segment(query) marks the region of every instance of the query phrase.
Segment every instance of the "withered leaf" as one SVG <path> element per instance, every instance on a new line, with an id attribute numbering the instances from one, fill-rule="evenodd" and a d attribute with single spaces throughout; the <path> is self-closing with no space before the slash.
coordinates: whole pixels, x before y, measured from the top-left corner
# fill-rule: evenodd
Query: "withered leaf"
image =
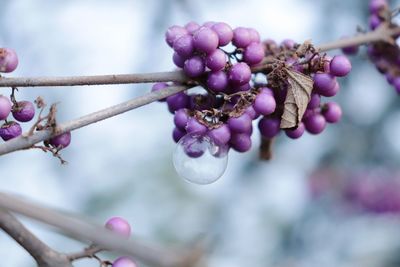
<path id="1" fill-rule="evenodd" d="M 281 120 L 280 128 L 284 129 L 289 128 L 297 127 L 301 121 L 306 110 L 308 104 L 310 100 L 311 92 L 313 88 L 313 80 L 309 77 L 299 72 L 288 69 L 285 69 L 287 74 L 288 80 L 289 85 L 287 95 L 284 104 L 284 111 L 282 115 Z"/>

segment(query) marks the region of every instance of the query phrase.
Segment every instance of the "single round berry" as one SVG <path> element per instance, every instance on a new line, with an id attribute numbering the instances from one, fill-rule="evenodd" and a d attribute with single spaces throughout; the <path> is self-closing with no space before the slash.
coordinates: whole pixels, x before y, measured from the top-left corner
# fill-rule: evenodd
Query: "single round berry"
<path id="1" fill-rule="evenodd" d="M 172 113 L 173 113 L 177 110 L 184 108 L 188 108 L 187 107 L 189 103 L 189 96 L 183 92 L 180 92 L 176 94 L 168 97 L 167 97 L 166 101 L 167 101 L 169 111 Z"/>
<path id="2" fill-rule="evenodd" d="M 62 149 L 68 147 L 71 141 L 71 134 L 70 132 L 66 132 L 66 133 L 61 134 L 51 138 L 49 141 L 49 144 L 56 148 Z"/>
<path id="3" fill-rule="evenodd" d="M 264 57 L 265 53 L 264 46 L 260 43 L 252 42 L 245 48 L 243 56 L 244 61 L 250 65 L 255 65 L 260 63 Z"/>
<path id="4" fill-rule="evenodd" d="M 314 87 L 317 91 L 318 92 L 322 94 L 324 92 L 329 91 L 333 89 L 336 83 L 336 81 L 335 77 L 329 74 L 325 73 L 318 73 L 313 76 Z"/>
<path id="5" fill-rule="evenodd" d="M 215 50 L 218 47 L 219 41 L 217 33 L 211 29 L 207 27 L 201 27 L 199 30 L 194 33 L 193 38 L 193 43 L 195 48 L 204 53 L 209 54 Z"/>
<path id="6" fill-rule="evenodd" d="M 251 42 L 255 42 L 260 43 L 261 41 L 260 35 L 259 35 L 258 31 L 253 28 L 249 28 L 247 29 L 248 31 L 250 36 Z"/>
<path id="7" fill-rule="evenodd" d="M 221 50 L 220 49 L 216 49 L 206 57 L 206 66 L 213 71 L 217 71 L 222 70 L 225 66 L 227 61 L 227 57 L 225 53 Z"/>
<path id="8" fill-rule="evenodd" d="M 124 219 L 120 217 L 112 217 L 105 223 L 105 227 L 115 233 L 120 235 L 124 237 L 129 237 L 131 234 L 131 228 L 129 223 Z"/>
<path id="9" fill-rule="evenodd" d="M 170 47 L 173 47 L 175 40 L 184 35 L 187 35 L 188 33 L 188 32 L 185 28 L 180 26 L 175 25 L 168 28 L 165 34 L 165 37 L 166 41 Z"/>
<path id="10" fill-rule="evenodd" d="M 247 133 L 236 133 L 231 135 L 230 144 L 233 149 L 238 152 L 242 152 L 240 153 L 246 152 L 249 150 L 250 150 L 252 143 L 250 135 Z"/>
<path id="11" fill-rule="evenodd" d="M 227 74 L 223 71 L 219 71 L 215 72 L 212 72 L 208 74 L 207 83 L 207 87 L 215 92 L 224 92 L 226 89 L 228 85 L 228 78 Z"/>
<path id="12" fill-rule="evenodd" d="M 273 113 L 275 111 L 276 107 L 276 103 L 275 99 L 271 94 L 267 93 L 259 93 L 256 97 L 254 102 L 253 105 L 255 111 L 262 115 L 269 115 Z"/>
<path id="13" fill-rule="evenodd" d="M 322 132 L 325 128 L 326 126 L 326 122 L 325 117 L 318 113 L 314 113 L 307 117 L 304 121 L 305 127 L 308 132 L 312 134 L 318 134 Z"/>
<path id="14" fill-rule="evenodd" d="M 204 60 L 199 56 L 194 56 L 189 59 L 185 61 L 184 66 L 184 70 L 185 74 L 192 78 L 197 77 L 201 75 L 205 72 L 205 67 Z"/>
<path id="15" fill-rule="evenodd" d="M 307 109 L 314 109 L 320 106 L 321 98 L 319 94 L 312 93 L 310 99 L 309 103 L 308 104 Z"/>
<path id="16" fill-rule="evenodd" d="M 244 113 L 238 117 L 232 117 L 228 119 L 227 123 L 231 131 L 237 133 L 247 133 L 251 131 L 252 125 L 252 120 L 250 116 L 246 113 Z"/>
<path id="17" fill-rule="evenodd" d="M 21 135 L 22 133 L 22 129 L 20 125 L 17 122 L 11 121 L 8 122 L 3 124 L 0 129 L 0 137 L 5 141 L 15 138 Z"/>
<path id="18" fill-rule="evenodd" d="M 202 135 L 206 133 L 207 131 L 207 127 L 196 119 L 197 118 L 191 118 L 188 120 L 185 130 L 186 128 L 187 133 L 193 134 L 197 134 Z"/>
<path id="19" fill-rule="evenodd" d="M 322 113 L 328 123 L 335 123 L 339 121 L 341 119 L 342 113 L 341 107 L 336 103 L 334 102 L 327 102 L 322 109 Z"/>
<path id="20" fill-rule="evenodd" d="M 215 144 L 220 145 L 224 145 L 228 143 L 231 137 L 231 132 L 229 128 L 225 123 L 217 128 L 213 129 L 208 132 L 208 135 L 212 140 Z"/>
<path id="21" fill-rule="evenodd" d="M 272 117 L 263 117 L 259 122 L 258 126 L 260 131 L 261 135 L 267 138 L 272 138 L 279 134 L 280 130 L 280 119 Z"/>
<path id="22" fill-rule="evenodd" d="M 191 35 L 187 34 L 188 35 L 184 35 L 178 38 L 174 41 L 173 46 L 174 51 L 182 57 L 185 58 L 187 58 L 192 55 L 192 54 L 194 50 L 193 39 Z"/>
<path id="23" fill-rule="evenodd" d="M 378 15 L 379 12 L 383 9 L 388 7 L 386 0 L 371 0 L 369 4 L 369 9 L 370 13 Z"/>
<path id="24" fill-rule="evenodd" d="M 305 131 L 305 127 L 303 122 L 301 122 L 298 126 L 297 128 L 291 129 L 286 129 L 285 132 L 288 137 L 292 139 L 297 139 L 301 137 L 304 133 Z"/>
<path id="25" fill-rule="evenodd" d="M 335 82 L 335 86 L 330 90 L 321 92 L 321 95 L 327 97 L 332 97 L 336 95 L 339 91 L 340 90 L 340 86 L 338 82 L 336 80 Z"/>
<path id="26" fill-rule="evenodd" d="M 174 122 L 175 126 L 182 130 L 184 130 L 189 119 L 189 115 L 187 113 L 186 109 L 180 109 L 176 111 L 174 115 Z"/>
<path id="27" fill-rule="evenodd" d="M 186 135 L 186 131 L 182 130 L 177 127 L 176 126 L 173 130 L 172 135 L 173 139 L 177 144 L 181 138 Z"/>
<path id="28" fill-rule="evenodd" d="M 6 96 L 0 95 L 0 120 L 5 120 L 7 118 L 11 111 L 12 107 L 11 101 Z"/>
<path id="29" fill-rule="evenodd" d="M 8 73 L 13 71 L 17 68 L 18 64 L 18 57 L 16 53 L 13 49 L 7 48 L 0 48 L 0 72 L 3 72 Z"/>
<path id="30" fill-rule="evenodd" d="M 229 72 L 229 81 L 234 85 L 243 85 L 249 82 L 251 78 L 251 70 L 249 66 L 245 63 L 241 62 L 234 65 L 232 67 Z"/>
<path id="31" fill-rule="evenodd" d="M 185 29 L 191 34 L 192 34 L 200 28 L 200 25 L 198 23 L 191 21 L 193 22 L 190 22 L 185 25 Z"/>
<path id="32" fill-rule="evenodd" d="M 219 46 L 224 46 L 228 44 L 232 41 L 233 37 L 233 31 L 231 27 L 227 24 L 223 22 L 220 22 L 215 24 L 210 28 L 215 31 L 218 36 L 219 42 Z"/>
<path id="33" fill-rule="evenodd" d="M 233 32 L 233 38 L 232 42 L 236 47 L 241 48 L 245 48 L 252 42 L 251 35 L 248 29 L 243 27 L 237 27 L 239 28 L 235 28 Z"/>
<path id="34" fill-rule="evenodd" d="M 294 48 L 296 44 L 296 42 L 294 40 L 290 39 L 286 39 L 281 42 L 281 46 L 285 48 L 286 49 L 290 50 Z"/>
<path id="35" fill-rule="evenodd" d="M 112 267 L 137 267 L 136 263 L 131 259 L 131 258 L 123 256 L 125 257 L 120 257 L 115 260 L 112 264 Z"/>
<path id="36" fill-rule="evenodd" d="M 177 53 L 176 52 L 174 53 L 172 58 L 174 63 L 177 67 L 182 68 L 184 67 L 184 65 L 186 58 L 185 58 L 181 56 Z"/>
<path id="37" fill-rule="evenodd" d="M 18 104 L 16 105 L 14 105 L 12 109 L 12 113 L 14 118 L 18 121 L 23 122 L 27 122 L 33 119 L 33 118 L 35 114 L 35 108 L 32 102 L 28 101 L 21 101 L 16 103 Z"/>
<path id="38" fill-rule="evenodd" d="M 334 56 L 330 63 L 330 73 L 335 76 L 340 77 L 346 76 L 351 70 L 352 68 L 352 66 L 350 62 L 346 56 L 340 55 L 336 55 L 338 56 Z"/>
<path id="39" fill-rule="evenodd" d="M 252 120 L 253 120 L 257 119 L 260 115 L 261 114 L 256 111 L 255 110 L 253 106 L 254 105 L 251 105 L 247 107 L 245 111 L 245 113 L 249 115 Z"/>

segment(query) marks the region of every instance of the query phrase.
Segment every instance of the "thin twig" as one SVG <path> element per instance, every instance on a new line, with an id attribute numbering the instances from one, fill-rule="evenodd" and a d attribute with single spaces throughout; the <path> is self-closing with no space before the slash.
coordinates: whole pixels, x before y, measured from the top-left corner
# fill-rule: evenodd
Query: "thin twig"
<path id="1" fill-rule="evenodd" d="M 122 84 L 147 83 L 160 82 L 187 82 L 188 80 L 187 76 L 181 71 L 172 71 L 170 72 L 144 73 L 142 74 L 122 74 L 106 75 L 84 76 L 54 77 L 20 77 L 12 78 L 0 77 L 0 87 L 36 87 L 40 86 L 42 87 L 49 86 L 53 87 L 58 86 L 68 86 L 91 85 L 99 85 Z"/>
<path id="2" fill-rule="evenodd" d="M 91 245 L 83 250 L 78 252 L 68 254 L 67 256 L 68 258 L 71 262 L 80 259 L 87 258 L 91 258 L 95 256 L 95 254 L 100 252 L 104 249 L 102 249 L 95 245 Z"/>
<path id="3" fill-rule="evenodd" d="M 2 155 L 19 150 L 32 147 L 35 144 L 47 140 L 52 137 L 66 132 L 75 130 L 80 128 L 100 121 L 120 114 L 153 102 L 167 97 L 168 96 L 175 94 L 188 88 L 184 86 L 171 86 L 171 87 L 155 92 L 149 93 L 133 99 L 110 107 L 78 118 L 62 124 L 59 124 L 55 130 L 50 129 L 38 131 L 31 135 L 25 133 L 21 136 L 0 144 L 0 155 Z"/>
<path id="4" fill-rule="evenodd" d="M 72 267 L 69 258 L 65 255 L 58 252 L 52 249 L 40 240 L 31 232 L 26 228 L 11 214 L 7 211 L 0 209 L 0 228 L 4 230 L 7 234 L 17 242 L 34 258 L 37 263 L 39 267 Z"/>
<path id="5" fill-rule="evenodd" d="M 120 253 L 124 255 L 129 255 L 151 266 L 166 267 L 187 267 L 192 266 L 202 257 L 203 251 L 197 247 L 182 249 L 167 249 L 141 242 L 136 238 L 128 240 L 125 238 L 108 230 L 103 226 L 87 222 L 76 215 L 59 212 L 34 203 L 28 200 L 23 200 L 15 196 L 0 192 L 0 208 L 21 214 L 44 223 L 60 229 L 67 235 L 73 238 L 95 244 L 102 248 Z"/>

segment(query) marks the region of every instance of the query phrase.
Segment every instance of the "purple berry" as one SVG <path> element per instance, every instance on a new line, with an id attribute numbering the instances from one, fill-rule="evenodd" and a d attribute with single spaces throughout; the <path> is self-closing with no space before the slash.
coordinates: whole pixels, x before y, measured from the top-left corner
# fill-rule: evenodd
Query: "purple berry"
<path id="1" fill-rule="evenodd" d="M 253 42 L 260 43 L 261 41 L 260 36 L 258 32 L 258 31 L 253 28 L 249 28 L 247 29 L 248 31 L 250 36 L 251 42 Z"/>
<path id="2" fill-rule="evenodd" d="M 233 32 L 233 38 L 232 42 L 236 47 L 241 48 L 245 48 L 252 42 L 251 35 L 248 29 L 243 27 L 237 27 L 239 28 L 235 28 Z"/>
<path id="3" fill-rule="evenodd" d="M 336 95 L 339 91 L 340 90 L 340 86 L 338 82 L 336 80 L 335 85 L 331 90 L 322 92 L 321 91 L 321 95 L 327 97 L 332 97 Z"/>
<path id="4" fill-rule="evenodd" d="M 245 48 L 243 56 L 244 61 L 250 65 L 254 65 L 258 64 L 263 60 L 265 53 L 264 46 L 260 43 L 252 42 Z"/>
<path id="5" fill-rule="evenodd" d="M 207 87 L 215 92 L 223 92 L 227 89 L 228 83 L 228 77 L 224 71 L 218 71 L 216 72 L 212 72 L 208 74 L 207 83 Z"/>
<path id="6" fill-rule="evenodd" d="M 338 56 L 334 56 L 330 63 L 330 73 L 335 76 L 340 77 L 346 76 L 351 70 L 352 68 L 352 66 L 350 62 L 346 56 L 340 55 L 336 55 Z"/>
<path id="7" fill-rule="evenodd" d="M 8 116 L 11 111 L 12 107 L 11 101 L 6 97 L 2 95 L 0 95 L 0 120 L 5 120 Z"/>
<path id="8" fill-rule="evenodd" d="M 249 115 L 252 120 L 258 119 L 257 118 L 261 115 L 257 112 L 256 112 L 253 106 L 254 105 L 251 105 L 247 107 L 245 111 L 245 113 Z"/>
<path id="9" fill-rule="evenodd" d="M 325 128 L 326 126 L 326 122 L 325 117 L 318 113 L 314 113 L 307 117 L 304 121 L 305 127 L 308 132 L 312 134 L 318 134 L 322 132 Z"/>
<path id="10" fill-rule="evenodd" d="M 234 65 L 233 66 L 230 70 L 229 73 L 229 77 L 228 75 L 230 82 L 234 85 L 243 85 L 249 82 L 251 78 L 251 70 L 249 66 L 245 63 L 241 62 Z"/>
<path id="11" fill-rule="evenodd" d="M 14 118 L 18 121 L 23 122 L 27 122 L 33 119 L 33 118 L 35 114 L 35 108 L 32 102 L 28 101 L 21 101 L 16 104 L 18 105 L 15 105 L 14 104 L 12 113 Z"/>
<path id="12" fill-rule="evenodd" d="M 51 138 L 49 141 L 49 144 L 56 148 L 58 148 L 62 149 L 68 147 L 71 141 L 71 132 L 67 132 L 62 134 L 61 134 Z"/>
<path id="13" fill-rule="evenodd" d="M 192 78 L 197 77 L 201 75 L 205 72 L 205 67 L 204 60 L 199 56 L 194 56 L 189 59 L 185 61 L 184 66 L 184 68 L 183 68 L 186 75 Z"/>
<path id="14" fill-rule="evenodd" d="M 272 117 L 263 117 L 259 122 L 258 126 L 261 134 L 265 137 L 268 138 L 272 138 L 279 134 L 280 130 L 280 119 Z"/>
<path id="15" fill-rule="evenodd" d="M 206 57 L 206 66 L 213 71 L 217 71 L 222 70 L 225 66 L 226 65 L 227 57 L 225 53 L 221 50 L 220 49 L 216 49 Z"/>
<path id="16" fill-rule="evenodd" d="M 131 234 L 131 228 L 129 223 L 124 219 L 120 217 L 112 217 L 105 223 L 105 227 L 115 233 L 120 235 L 124 237 L 129 237 Z"/>
<path id="17" fill-rule="evenodd" d="M 215 50 L 218 47 L 219 41 L 217 33 L 215 32 L 211 29 L 207 27 L 201 27 L 199 30 L 194 33 L 193 38 L 193 43 L 195 48 L 204 53 L 209 54 Z"/>
<path id="18" fill-rule="evenodd" d="M 371 0 L 369 4 L 369 9 L 370 13 L 375 14 L 377 15 L 381 10 L 388 7 L 386 0 Z"/>
<path id="19" fill-rule="evenodd" d="M 168 84 L 163 82 L 158 82 L 160 83 L 155 83 L 152 87 L 151 92 L 157 92 L 164 89 L 168 87 Z M 166 100 L 166 98 L 164 98 L 157 101 L 161 102 L 165 102 Z"/>
<path id="20" fill-rule="evenodd" d="M 250 135 L 246 133 L 235 133 L 237 134 L 232 134 L 230 141 L 230 144 L 233 149 L 238 152 L 242 152 L 240 153 L 246 152 L 249 150 L 250 150 L 252 144 Z"/>
<path id="21" fill-rule="evenodd" d="M 220 145 L 224 145 L 228 143 L 231 137 L 231 132 L 228 126 L 224 124 L 217 128 L 213 129 L 208 132 L 208 136 L 212 139 L 215 144 Z"/>
<path id="22" fill-rule="evenodd" d="M 272 89 L 267 87 L 261 87 L 260 90 L 260 95 L 261 93 L 266 94 L 270 94 L 268 95 L 274 96 L 274 93 Z"/>
<path id="23" fill-rule="evenodd" d="M 172 58 L 174 63 L 177 67 L 182 68 L 184 67 L 184 65 L 186 58 L 185 58 L 181 56 L 175 52 L 176 53 L 174 53 Z"/>
<path id="24" fill-rule="evenodd" d="M 120 257 L 115 260 L 112 264 L 112 267 L 137 267 L 136 263 L 131 259 L 131 258 L 123 256 L 125 257 Z"/>
<path id="25" fill-rule="evenodd" d="M 180 129 L 176 127 L 173 130 L 172 135 L 173 139 L 177 144 L 181 138 L 185 135 L 186 135 L 186 132 L 185 131 Z"/>
<path id="26" fill-rule="evenodd" d="M 342 115 L 342 111 L 340 107 L 337 103 L 333 102 L 329 102 L 325 104 L 322 110 L 322 113 L 328 123 L 335 123 L 339 121 L 340 120 Z"/>
<path id="27" fill-rule="evenodd" d="M 176 111 L 174 115 L 174 122 L 175 126 L 182 130 L 184 130 L 188 121 L 189 117 L 187 113 L 186 109 L 180 109 Z"/>
<path id="28" fill-rule="evenodd" d="M 201 26 L 205 27 L 210 28 L 216 24 L 216 22 L 212 21 L 208 21 L 202 24 L 204 25 Z"/>
<path id="29" fill-rule="evenodd" d="M 200 143 L 197 136 L 192 136 L 191 134 L 190 138 L 187 138 L 181 139 L 185 141 L 182 143 L 184 150 L 185 154 L 192 158 L 196 158 L 200 157 L 204 154 L 205 150 L 204 146 L 201 141 Z"/>
<path id="30" fill-rule="evenodd" d="M 369 17 L 369 25 L 370 29 L 374 30 L 381 24 L 381 20 L 380 19 L 377 15 L 374 14 Z"/>
<path id="31" fill-rule="evenodd" d="M 191 34 L 192 34 L 200 28 L 200 25 L 198 23 L 191 21 L 193 22 L 190 22 L 185 25 L 185 29 Z"/>
<path id="32" fill-rule="evenodd" d="M 169 111 L 172 113 L 173 113 L 177 110 L 184 108 L 188 108 L 187 107 L 189 103 L 189 96 L 183 92 L 180 92 L 176 94 L 168 97 L 167 97 L 166 101 L 167 101 Z"/>
<path id="33" fill-rule="evenodd" d="M 170 27 L 169 27 L 166 32 L 165 37 L 166 41 L 170 47 L 173 47 L 175 40 L 184 35 L 188 35 L 188 31 L 184 28 L 180 26 L 175 25 Z"/>
<path id="34" fill-rule="evenodd" d="M 335 77 L 329 74 L 325 73 L 316 73 L 313 78 L 314 83 L 314 87 L 317 91 L 318 92 L 322 94 L 324 92 L 329 91 L 333 89 L 336 83 L 336 81 Z"/>
<path id="35" fill-rule="evenodd" d="M 310 100 L 308 104 L 307 109 L 314 109 L 320 106 L 320 104 L 321 98 L 319 94 L 312 93 L 311 96 Z"/>
<path id="36" fill-rule="evenodd" d="M 184 35 L 178 38 L 174 41 L 173 46 L 174 51 L 182 57 L 185 58 L 187 58 L 191 56 L 194 50 L 193 39 L 191 35 L 187 34 L 188 35 Z"/>
<path id="37" fill-rule="evenodd" d="M 296 44 L 296 42 L 294 40 L 290 39 L 286 39 L 281 42 L 281 46 L 285 48 L 286 49 L 290 50 L 294 48 Z"/>
<path id="38" fill-rule="evenodd" d="M 230 43 L 233 38 L 233 31 L 231 27 L 228 24 L 221 22 L 213 25 L 211 28 L 217 33 L 219 41 L 219 46 L 224 46 Z"/>
<path id="39" fill-rule="evenodd" d="M 252 125 L 252 120 L 250 116 L 246 113 L 244 113 L 238 117 L 232 117 L 228 119 L 227 123 L 231 131 L 237 133 L 247 133 L 251 131 Z"/>
<path id="40" fill-rule="evenodd" d="M 13 49 L 7 48 L 0 48 L 0 72 L 3 72 L 8 73 L 13 71 L 17 68 L 18 64 L 18 58 L 16 53 Z"/>
<path id="41" fill-rule="evenodd" d="M 305 129 L 304 123 L 301 122 L 298 126 L 297 128 L 293 129 L 286 129 L 285 132 L 288 137 L 292 139 L 297 139 L 301 137 L 304 133 Z"/>
<path id="42" fill-rule="evenodd" d="M 1 126 L 0 131 L 0 137 L 5 141 L 7 141 L 16 137 L 20 136 L 22 133 L 22 129 L 20 125 L 16 122 L 12 121 L 5 123 Z"/>
<path id="43" fill-rule="evenodd" d="M 188 133 L 193 134 L 197 134 L 202 135 L 206 133 L 207 131 L 207 127 L 196 119 L 197 118 L 190 118 L 187 123 L 186 127 L 185 128 L 187 132 Z"/>
<path id="44" fill-rule="evenodd" d="M 393 82 L 393 86 L 394 86 L 397 93 L 400 94 L 400 77 L 395 77 L 397 78 L 394 78 Z"/>
<path id="45" fill-rule="evenodd" d="M 254 110 L 262 115 L 269 115 L 273 113 L 275 111 L 276 107 L 276 103 L 275 99 L 271 94 L 265 93 L 259 93 L 256 97 L 254 102 L 253 104 Z"/>

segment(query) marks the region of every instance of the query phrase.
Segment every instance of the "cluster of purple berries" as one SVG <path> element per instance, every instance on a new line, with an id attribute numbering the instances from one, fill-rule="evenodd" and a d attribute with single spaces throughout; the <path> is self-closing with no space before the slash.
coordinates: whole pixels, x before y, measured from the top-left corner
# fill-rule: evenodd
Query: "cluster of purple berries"
<path id="1" fill-rule="evenodd" d="M 375 65 L 378 71 L 384 75 L 389 84 L 393 86 L 400 95 L 400 47 L 396 44 L 390 44 L 386 42 L 377 42 L 379 43 L 369 44 L 367 52 L 371 60 Z M 386 0 L 371 0 L 369 6 L 370 15 L 369 22 L 369 26 L 371 30 L 377 29 L 380 25 L 385 24 L 390 28 L 398 27 L 391 19 L 391 12 L 388 4 Z"/>
<path id="2" fill-rule="evenodd" d="M 306 131 L 312 134 L 320 134 L 325 128 L 327 123 L 335 123 L 340 120 L 342 113 L 340 106 L 335 102 L 321 103 L 321 97 L 332 97 L 336 95 L 340 88 L 337 77 L 344 77 L 350 72 L 352 67 L 350 62 L 346 56 L 341 55 L 337 55 L 332 58 L 329 56 L 317 53 L 311 49 L 301 53 L 301 45 L 290 39 L 286 39 L 279 45 L 274 41 L 270 39 L 264 42 L 266 49 L 266 57 L 271 59 L 275 58 L 285 62 L 285 67 L 303 74 L 312 79 L 313 83 L 313 89 L 305 112 L 300 123 L 294 128 L 284 130 L 286 135 L 290 138 L 295 139 L 300 138 Z M 288 84 L 285 80 L 282 84 L 279 71 L 277 76 L 272 72 L 267 76 L 268 86 L 267 94 L 274 96 L 276 107 L 275 111 L 268 116 L 264 116 L 259 122 L 259 129 L 261 133 L 265 138 L 270 139 L 278 135 L 281 130 L 281 120 L 284 105 L 288 91 Z M 262 94 L 258 94 L 253 105 L 256 109 L 258 98 L 266 98 Z M 260 103 L 259 106 L 266 107 L 266 103 Z"/>
<path id="3" fill-rule="evenodd" d="M 131 227 L 129 223 L 124 219 L 120 217 L 112 217 L 106 222 L 105 227 L 110 230 L 117 234 L 123 236 L 121 237 L 129 238 L 131 234 Z M 136 263 L 131 258 L 126 256 L 122 256 L 113 261 L 112 266 L 113 267 L 137 267 Z"/>
<path id="4" fill-rule="evenodd" d="M 35 117 L 35 107 L 33 103 L 29 101 L 16 101 L 13 96 L 9 98 L 0 94 L 0 119 L 5 121 L 0 128 L 0 136 L 5 142 L 21 135 L 22 133 L 21 122 L 29 122 Z M 16 53 L 13 49 L 7 48 L 0 48 L 0 72 L 8 73 L 13 71 L 17 68 L 18 62 L 18 58 Z M 50 139 L 49 144 L 56 148 L 63 148 L 69 145 L 71 137 L 70 133 L 65 133 Z M 11 113 L 14 120 L 8 120 L 10 113 Z"/>
<path id="5" fill-rule="evenodd" d="M 234 149 L 239 152 L 247 152 L 251 147 L 252 121 L 262 116 L 258 124 L 261 134 L 266 138 L 274 138 L 281 130 L 281 118 L 289 85 L 287 79 L 282 79 L 282 68 L 294 70 L 310 77 L 314 82 L 313 92 L 303 119 L 295 129 L 285 129 L 286 134 L 291 138 L 299 138 L 306 130 L 314 135 L 323 131 L 327 122 L 334 123 L 340 119 L 342 112 L 338 104 L 331 102 L 322 105 L 320 101 L 321 96 L 332 97 L 340 90 L 336 77 L 343 77 L 351 71 L 351 64 L 345 56 L 336 56 L 332 58 L 318 53 L 312 49 L 299 53 L 300 45 L 291 40 L 285 40 L 279 45 L 270 39 L 261 43 L 259 33 L 251 28 L 240 27 L 233 29 L 224 22 L 208 22 L 202 25 L 190 21 L 185 27 L 171 26 L 166 33 L 166 41 L 174 50 L 173 60 L 176 66 L 180 67 L 189 78 L 205 89 L 205 93 L 193 94 L 182 92 L 166 98 L 169 110 L 174 114 L 174 122 L 173 139 L 177 142 L 187 134 L 209 137 L 217 146 Z M 201 156 L 190 141 L 186 143 L 185 152 L 191 157 Z M 153 86 L 152 91 L 162 90 L 170 85 L 166 83 L 158 83 Z M 256 81 L 256 74 L 264 75 L 265 82 Z M 232 52 L 227 52 L 223 46 L 231 47 Z"/>

